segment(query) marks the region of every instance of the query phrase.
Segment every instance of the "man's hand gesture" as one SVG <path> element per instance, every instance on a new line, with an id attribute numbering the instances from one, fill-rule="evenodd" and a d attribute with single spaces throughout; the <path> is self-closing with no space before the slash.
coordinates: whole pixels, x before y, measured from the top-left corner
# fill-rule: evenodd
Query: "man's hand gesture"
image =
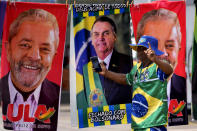
<path id="1" fill-rule="evenodd" d="M 105 76 L 108 70 L 107 69 L 104 63 L 105 62 L 101 62 L 100 64 L 102 71 L 98 73 L 101 75 Z"/>
<path id="2" fill-rule="evenodd" d="M 155 52 L 152 50 L 150 43 L 148 43 L 149 47 L 148 49 L 144 51 L 148 58 L 149 59 L 154 62 L 156 58 Z"/>

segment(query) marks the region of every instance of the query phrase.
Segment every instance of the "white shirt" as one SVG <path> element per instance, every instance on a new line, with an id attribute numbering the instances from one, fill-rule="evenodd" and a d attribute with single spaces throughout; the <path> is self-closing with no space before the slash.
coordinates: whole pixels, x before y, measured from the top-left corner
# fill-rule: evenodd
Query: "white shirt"
<path id="1" fill-rule="evenodd" d="M 110 60 L 113 52 L 113 51 L 103 60 L 101 60 L 98 56 L 98 59 L 99 63 L 104 62 L 105 62 L 107 70 L 109 67 Z"/>
<path id="2" fill-rule="evenodd" d="M 19 104 L 23 104 L 24 105 L 23 108 L 23 115 L 21 120 L 16 122 L 13 122 L 13 129 L 16 130 L 26 130 L 31 131 L 32 129 L 32 127 L 34 123 L 32 122 L 24 122 L 24 113 L 25 105 L 28 104 L 30 105 L 29 112 L 29 117 L 33 117 L 34 119 L 34 115 L 37 108 L 40 94 L 41 86 L 41 85 L 38 86 L 33 93 L 29 95 L 28 99 L 25 102 L 23 98 L 23 97 L 15 88 L 11 80 L 11 73 L 9 73 L 8 81 L 10 97 L 10 104 L 14 104 L 14 106 L 13 117 L 17 116 L 18 112 L 18 108 Z"/>

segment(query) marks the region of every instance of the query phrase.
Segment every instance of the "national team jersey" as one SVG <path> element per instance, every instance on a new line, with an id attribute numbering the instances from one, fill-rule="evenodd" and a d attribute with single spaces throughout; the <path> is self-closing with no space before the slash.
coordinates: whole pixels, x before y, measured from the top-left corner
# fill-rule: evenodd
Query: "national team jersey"
<path id="1" fill-rule="evenodd" d="M 141 68 L 141 63 L 137 64 L 132 68 L 131 72 L 126 75 L 127 82 L 128 84 L 133 85 L 132 106 L 132 129 L 139 129 L 153 127 L 164 125 L 168 124 L 167 123 L 168 104 L 167 101 L 167 77 L 158 67 L 155 63 L 153 63 L 147 67 L 143 68 Z"/>

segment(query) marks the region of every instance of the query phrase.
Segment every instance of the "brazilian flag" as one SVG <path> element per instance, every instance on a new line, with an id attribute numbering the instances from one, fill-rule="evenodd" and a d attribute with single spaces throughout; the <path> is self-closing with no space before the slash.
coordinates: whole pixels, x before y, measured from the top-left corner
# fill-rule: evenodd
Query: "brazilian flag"
<path id="1" fill-rule="evenodd" d="M 77 89 L 76 93 L 77 97 L 77 108 L 80 109 L 85 108 L 85 110 L 88 106 L 86 99 L 86 97 L 84 92 L 84 88 L 83 71 L 83 65 L 87 64 L 89 61 L 89 57 L 92 56 L 96 55 L 94 48 L 91 43 L 90 34 L 91 28 L 95 19 L 95 17 L 83 17 L 83 13 L 77 13 L 73 5 L 73 22 L 74 34 L 75 52 L 76 73 L 76 78 L 77 80 L 76 85 Z"/>
<path id="2" fill-rule="evenodd" d="M 158 66 L 154 63 L 152 63 L 152 64 L 147 67 L 149 68 L 142 68 L 144 69 L 137 68 L 140 64 L 135 65 L 131 72 L 137 72 L 137 75 L 138 76 L 134 77 L 135 84 L 134 82 L 132 101 L 132 129 L 139 130 L 145 129 L 146 128 L 164 125 L 168 124 L 167 123 L 167 112 L 168 108 L 167 103 L 167 92 L 166 88 L 167 84 L 167 80 L 164 81 L 164 82 L 159 79 L 157 75 Z M 136 75 L 131 75 L 134 76 Z"/>
<path id="3" fill-rule="evenodd" d="M 116 14 L 128 13 L 130 8 L 111 9 L 105 10 L 105 9 L 98 11 L 91 11 L 83 12 L 77 11 L 73 5 L 73 21 L 74 41 L 75 53 L 76 75 L 76 93 L 78 124 L 79 128 L 90 127 L 105 125 L 124 124 L 131 123 L 131 104 L 109 105 L 108 106 L 104 96 L 102 98 L 102 89 L 101 84 L 94 80 L 99 79 L 99 75 L 95 72 L 92 71 L 92 64 L 90 61 L 90 56 L 96 56 L 95 50 L 91 43 L 91 29 L 94 22 L 97 16 Z M 93 98 L 98 98 L 104 101 L 97 101 Z M 98 102 L 102 102 L 102 106 L 97 106 Z M 94 113 L 97 114 L 95 118 Z M 87 95 L 88 91 L 90 95 Z M 84 76 L 88 76 L 87 78 Z M 100 88 L 98 88 L 100 84 Z M 83 87 L 86 86 L 86 88 Z"/>

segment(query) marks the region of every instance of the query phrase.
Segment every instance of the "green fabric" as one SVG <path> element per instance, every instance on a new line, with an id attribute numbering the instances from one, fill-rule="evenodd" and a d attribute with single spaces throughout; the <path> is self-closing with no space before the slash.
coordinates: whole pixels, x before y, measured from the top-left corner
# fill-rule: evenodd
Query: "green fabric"
<path id="1" fill-rule="evenodd" d="M 114 110 L 120 110 L 120 105 L 119 104 L 114 106 Z M 116 124 L 121 124 L 121 120 L 116 120 Z"/>
<path id="2" fill-rule="evenodd" d="M 93 71 L 90 62 L 89 63 L 83 66 L 83 70 L 84 76 L 83 74 L 85 84 L 86 94 L 89 107 L 98 106 L 103 106 L 107 105 L 107 102 L 104 95 L 102 87 L 99 76 L 99 74 Z M 94 81 L 90 81 L 92 80 L 88 78 L 90 78 L 93 77 Z M 88 70 L 89 69 L 91 69 L 91 72 Z M 93 76 L 91 73 L 92 72 L 93 72 Z M 92 83 L 91 85 L 89 84 Z"/>
<path id="3" fill-rule="evenodd" d="M 77 109 L 86 109 L 88 106 L 84 92 L 84 90 L 78 93 L 76 98 L 77 100 L 76 99 L 77 103 Z"/>
<path id="4" fill-rule="evenodd" d="M 132 83 L 133 85 L 132 107 L 132 128 L 134 129 L 138 129 L 152 127 L 163 125 L 165 125 L 167 122 L 168 105 L 167 104 L 167 83 L 166 79 L 163 83 L 158 77 L 157 74 L 157 64 L 153 63 L 147 67 L 142 69 L 140 64 L 135 65 L 130 73 L 126 75 L 127 81 L 128 83 Z"/>

